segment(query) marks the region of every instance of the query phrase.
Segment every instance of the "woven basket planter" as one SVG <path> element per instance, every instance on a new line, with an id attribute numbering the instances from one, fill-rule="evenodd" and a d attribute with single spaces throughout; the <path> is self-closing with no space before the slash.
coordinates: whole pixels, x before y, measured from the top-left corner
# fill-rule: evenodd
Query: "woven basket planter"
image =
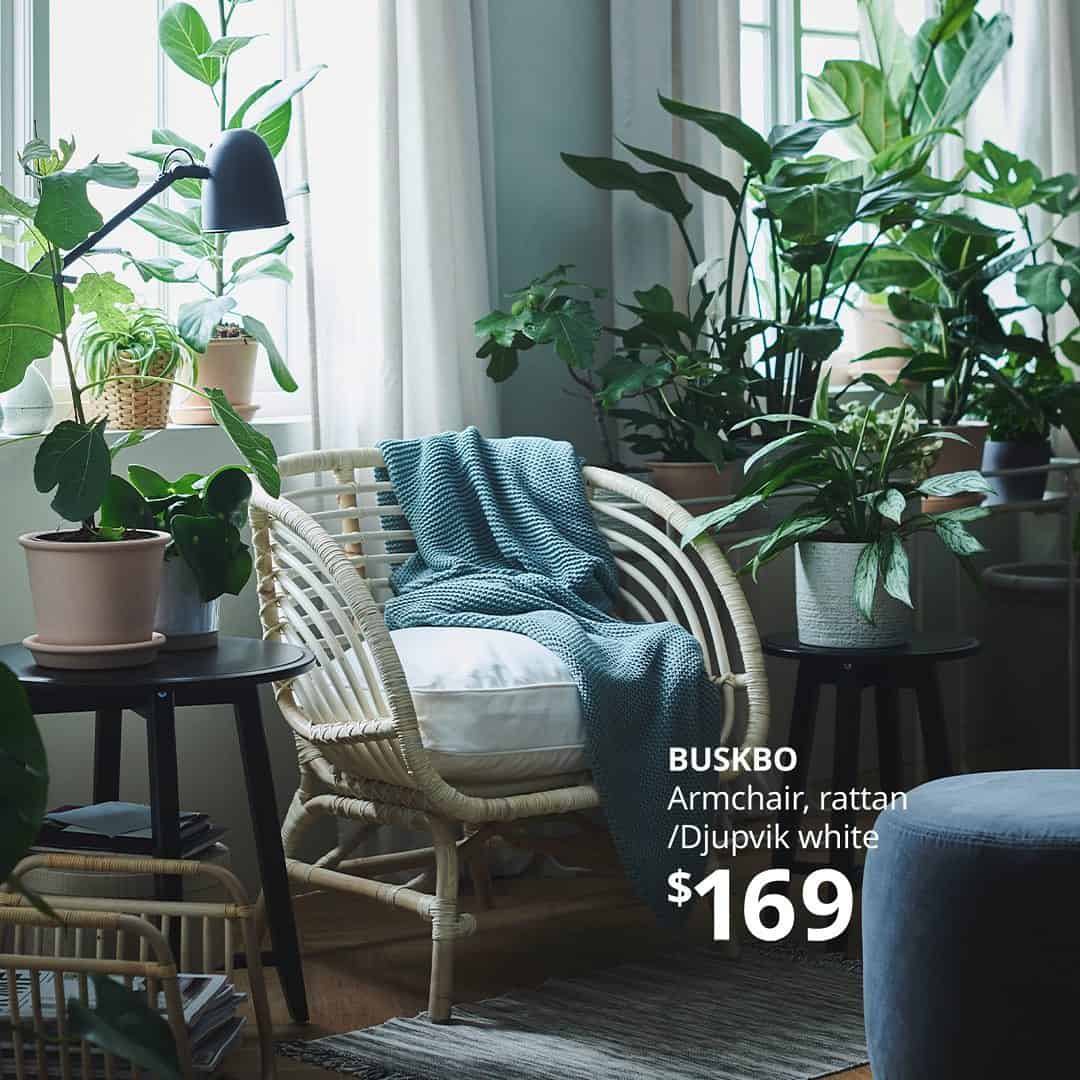
<path id="1" fill-rule="evenodd" d="M 100 398 L 88 397 L 88 411 L 95 417 L 108 416 L 109 428 L 117 430 L 158 429 L 167 427 L 173 384 L 147 381 L 140 379 L 105 382 Z M 109 374 L 128 376 L 138 374 L 138 364 L 120 358 Z M 160 377 L 168 365 L 168 357 L 160 354 L 150 365 L 147 374 Z"/>

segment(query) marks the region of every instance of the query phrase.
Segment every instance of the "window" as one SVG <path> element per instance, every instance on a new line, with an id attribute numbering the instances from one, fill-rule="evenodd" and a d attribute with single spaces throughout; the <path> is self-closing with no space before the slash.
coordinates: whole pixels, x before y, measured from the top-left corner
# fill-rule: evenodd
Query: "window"
<path id="1" fill-rule="evenodd" d="M 33 134 L 50 141 L 75 135 L 79 162 L 97 155 L 104 161 L 126 161 L 139 167 L 142 186 L 152 182 L 157 166 L 129 156 L 131 150 L 149 145 L 154 128 L 169 128 L 205 147 L 219 128 L 218 117 L 209 89 L 180 72 L 157 46 L 157 20 L 171 0 L 5 0 L 0 7 L 0 182 L 19 193 L 30 194 L 14 154 Z M 284 0 L 268 0 L 261 4 L 239 4 L 230 25 L 229 34 L 266 34 L 246 48 L 230 70 L 230 109 L 252 89 L 286 72 L 287 23 Z M 301 342 L 297 318 L 289 319 L 290 309 L 299 303 L 298 291 L 279 281 L 263 280 L 245 284 L 242 303 L 268 326 L 303 384 L 301 354 L 289 349 L 290 339 Z M 180 304 L 200 293 L 199 286 L 144 283 L 134 269 L 123 270 L 118 256 L 100 255 L 87 260 L 96 270 L 114 269 L 143 302 L 160 306 L 175 315 Z M 306 414 L 308 406 L 304 386 L 294 394 L 281 393 L 262 357 L 255 378 L 261 416 Z M 127 221 L 108 237 L 107 246 L 124 248 L 142 257 L 164 254 L 167 247 L 135 224 Z M 90 198 L 106 219 L 130 201 L 137 192 L 94 186 Z M 228 256 L 237 258 L 266 246 L 266 234 L 258 232 L 231 236 Z M 218 16 L 209 0 L 195 0 L 213 34 Z M 158 205 L 178 207 L 184 202 L 173 190 L 156 199 Z M 58 365 L 54 366 L 58 400 L 69 396 Z M 285 154 L 280 155 L 284 188 L 288 189 Z"/>
<path id="2" fill-rule="evenodd" d="M 855 59 L 860 57 L 858 0 L 740 0 L 742 81 L 741 88 L 743 118 L 758 130 L 766 130 L 774 124 L 799 119 L 807 113 L 803 74 L 817 75 L 829 59 Z M 936 0 L 895 0 L 897 16 L 908 33 L 915 33 Z"/>

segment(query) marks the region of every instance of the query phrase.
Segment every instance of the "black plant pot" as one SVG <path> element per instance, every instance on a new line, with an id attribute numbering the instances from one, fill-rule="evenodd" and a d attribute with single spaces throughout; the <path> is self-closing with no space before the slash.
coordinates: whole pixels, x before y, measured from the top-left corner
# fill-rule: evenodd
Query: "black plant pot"
<path id="1" fill-rule="evenodd" d="M 984 448 L 982 462 L 982 472 L 992 472 L 1013 469 L 1025 469 L 1048 465 L 1051 457 L 1050 440 L 1036 441 L 999 441 L 987 439 Z M 994 494 L 988 496 L 984 505 L 1018 502 L 1036 501 L 1042 499 L 1047 485 L 1047 472 L 1000 476 L 992 476 L 987 478 L 994 489 Z"/>

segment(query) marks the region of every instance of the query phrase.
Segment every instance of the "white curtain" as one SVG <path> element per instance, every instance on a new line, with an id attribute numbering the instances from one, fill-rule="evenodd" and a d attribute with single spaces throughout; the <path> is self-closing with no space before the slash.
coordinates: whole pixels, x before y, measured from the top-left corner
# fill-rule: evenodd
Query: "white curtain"
<path id="1" fill-rule="evenodd" d="M 739 0 L 619 0 L 611 5 L 612 102 L 613 130 L 612 157 L 629 158 L 620 141 L 698 164 L 739 184 L 743 170 L 741 160 L 698 126 L 675 120 L 660 107 L 656 92 L 715 110 L 739 114 Z M 685 246 L 666 216 L 627 193 L 614 193 L 612 202 L 613 294 L 618 300 L 630 300 L 633 290 L 647 288 L 658 282 L 669 286 L 676 298 L 685 295 L 690 271 Z M 696 207 L 685 223 L 698 258 L 703 261 L 725 254 L 731 221 L 730 209 L 716 196 L 704 195 L 691 185 L 690 198 Z"/>
<path id="2" fill-rule="evenodd" d="M 486 41 L 486 25 L 474 26 L 474 5 L 464 0 L 338 0 L 296 6 L 303 63 L 324 62 L 328 66 L 306 93 L 306 175 L 310 184 L 310 287 L 300 299 L 309 328 L 305 343 L 315 358 L 314 444 L 325 447 L 366 445 L 385 437 L 413 437 L 475 424 L 488 434 L 497 434 L 494 392 L 474 354 L 473 321 L 491 307 L 481 128 L 484 58 L 474 43 Z"/>

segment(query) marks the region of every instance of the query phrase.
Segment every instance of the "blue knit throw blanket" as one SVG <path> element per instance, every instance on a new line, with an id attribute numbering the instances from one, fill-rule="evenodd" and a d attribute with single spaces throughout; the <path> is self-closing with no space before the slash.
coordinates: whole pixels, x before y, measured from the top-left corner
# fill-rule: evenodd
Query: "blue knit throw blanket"
<path id="1" fill-rule="evenodd" d="M 666 809 L 676 782 L 687 792 L 716 786 L 715 774 L 669 774 L 668 747 L 716 745 L 721 728 L 723 704 L 718 689 L 706 678 L 700 645 L 683 627 L 670 623 L 627 623 L 616 618 L 617 570 L 610 549 L 598 530 L 586 498 L 579 460 L 570 444 L 532 437 L 487 440 L 472 426 L 463 432 L 379 444 L 401 509 L 416 537 L 416 554 L 394 570 L 385 616 L 390 629 L 422 626 L 479 627 L 520 633 L 546 646 L 562 660 L 579 687 L 585 728 L 587 757 L 620 859 L 639 895 L 665 921 L 676 921 L 679 913 L 666 901 L 668 873 L 681 866 L 697 875 L 701 865 L 696 855 L 668 848 L 675 826 L 702 823 L 703 814 Z"/>

